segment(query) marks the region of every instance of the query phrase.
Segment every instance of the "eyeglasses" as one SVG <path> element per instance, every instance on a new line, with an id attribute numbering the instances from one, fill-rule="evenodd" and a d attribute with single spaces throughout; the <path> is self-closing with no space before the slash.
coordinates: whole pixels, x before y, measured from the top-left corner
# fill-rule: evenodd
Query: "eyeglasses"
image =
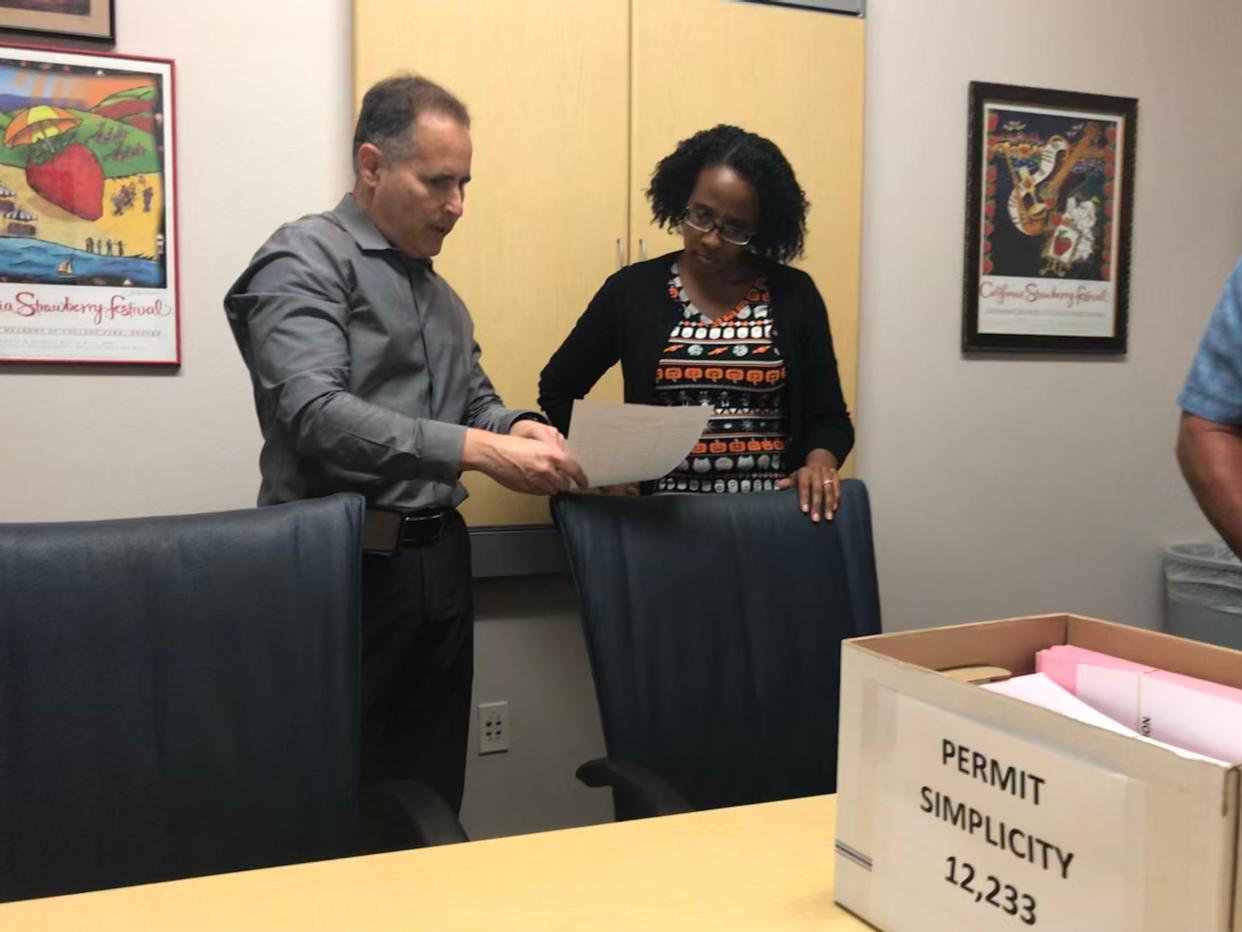
<path id="1" fill-rule="evenodd" d="M 719 231 L 720 239 L 727 243 L 738 246 L 748 246 L 755 233 L 740 224 L 719 222 L 711 210 L 700 205 L 688 206 L 681 220 L 685 225 L 703 234 L 708 234 L 714 230 Z"/>

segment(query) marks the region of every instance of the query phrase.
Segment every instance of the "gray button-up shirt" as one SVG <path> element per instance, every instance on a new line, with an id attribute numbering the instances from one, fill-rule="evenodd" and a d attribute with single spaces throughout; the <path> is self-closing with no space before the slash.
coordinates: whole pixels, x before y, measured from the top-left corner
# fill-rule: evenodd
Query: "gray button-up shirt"
<path id="1" fill-rule="evenodd" d="M 428 261 L 409 258 L 392 246 L 348 194 L 333 211 L 300 218 L 277 229 L 227 294 L 224 304 L 237 342 L 251 374 L 263 441 L 259 504 L 270 504 L 346 491 L 364 493 L 369 503 L 410 509 L 456 505 L 467 496 L 458 480 L 465 429 L 469 426 L 505 433 L 524 412 L 506 409 L 479 364 L 480 351 L 466 306 Z"/>

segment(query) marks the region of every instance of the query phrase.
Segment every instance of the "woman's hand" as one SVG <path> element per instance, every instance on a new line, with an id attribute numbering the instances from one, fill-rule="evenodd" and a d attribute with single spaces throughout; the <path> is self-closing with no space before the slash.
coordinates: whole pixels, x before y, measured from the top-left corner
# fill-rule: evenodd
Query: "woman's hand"
<path id="1" fill-rule="evenodd" d="M 816 449 L 808 454 L 805 465 L 779 482 L 779 489 L 798 488 L 800 507 L 803 513 L 808 513 L 812 522 L 819 522 L 821 515 L 830 522 L 839 504 L 840 490 L 840 480 L 835 457 L 828 450 Z"/>
<path id="2" fill-rule="evenodd" d="M 639 484 L 635 483 L 618 485 L 604 486 L 598 487 L 598 491 L 603 494 L 626 496 L 636 496 L 640 494 Z"/>

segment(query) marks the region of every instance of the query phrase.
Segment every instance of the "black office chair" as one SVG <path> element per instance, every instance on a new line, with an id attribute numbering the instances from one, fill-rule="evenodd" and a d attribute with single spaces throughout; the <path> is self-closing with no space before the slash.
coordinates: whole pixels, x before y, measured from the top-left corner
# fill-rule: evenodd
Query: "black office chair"
<path id="1" fill-rule="evenodd" d="M 600 708 L 608 758 L 584 763 L 577 775 L 590 786 L 611 786 L 618 820 L 833 792 L 835 784 L 840 642 L 843 638 L 878 633 L 880 618 L 868 495 L 862 481 L 845 479 L 836 520 L 814 525 L 798 510 L 794 492 L 640 497 L 568 495 L 553 499 L 553 512 L 563 538 L 576 591 Z"/>
<path id="2" fill-rule="evenodd" d="M 340 495 L 320 500 L 228 513 L 79 523 L 0 525 L 0 901 L 342 856 L 355 849 L 358 815 L 360 537 L 364 504 L 358 496 Z M 397 785 L 388 811 L 427 812 L 426 820 L 407 819 L 406 845 L 425 843 L 446 824 L 444 803 L 416 787 L 407 799 Z"/>

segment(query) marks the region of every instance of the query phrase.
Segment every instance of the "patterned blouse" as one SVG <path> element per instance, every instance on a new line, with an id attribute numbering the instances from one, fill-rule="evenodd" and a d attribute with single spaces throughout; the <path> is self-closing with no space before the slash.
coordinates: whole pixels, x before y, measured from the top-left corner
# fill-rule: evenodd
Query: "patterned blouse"
<path id="1" fill-rule="evenodd" d="M 769 317 L 770 297 L 765 276 L 757 279 L 745 297 L 715 321 L 703 315 L 687 296 L 675 261 L 668 284 L 670 296 L 682 304 L 683 314 L 662 351 L 655 376 L 656 397 L 662 406 L 711 404 L 714 411 L 698 444 L 676 469 L 656 483 L 655 493 L 706 493 L 770 491 L 786 473 L 781 460 L 787 441 L 787 414 L 785 406 L 786 369 L 778 347 L 772 340 L 773 325 Z"/>

